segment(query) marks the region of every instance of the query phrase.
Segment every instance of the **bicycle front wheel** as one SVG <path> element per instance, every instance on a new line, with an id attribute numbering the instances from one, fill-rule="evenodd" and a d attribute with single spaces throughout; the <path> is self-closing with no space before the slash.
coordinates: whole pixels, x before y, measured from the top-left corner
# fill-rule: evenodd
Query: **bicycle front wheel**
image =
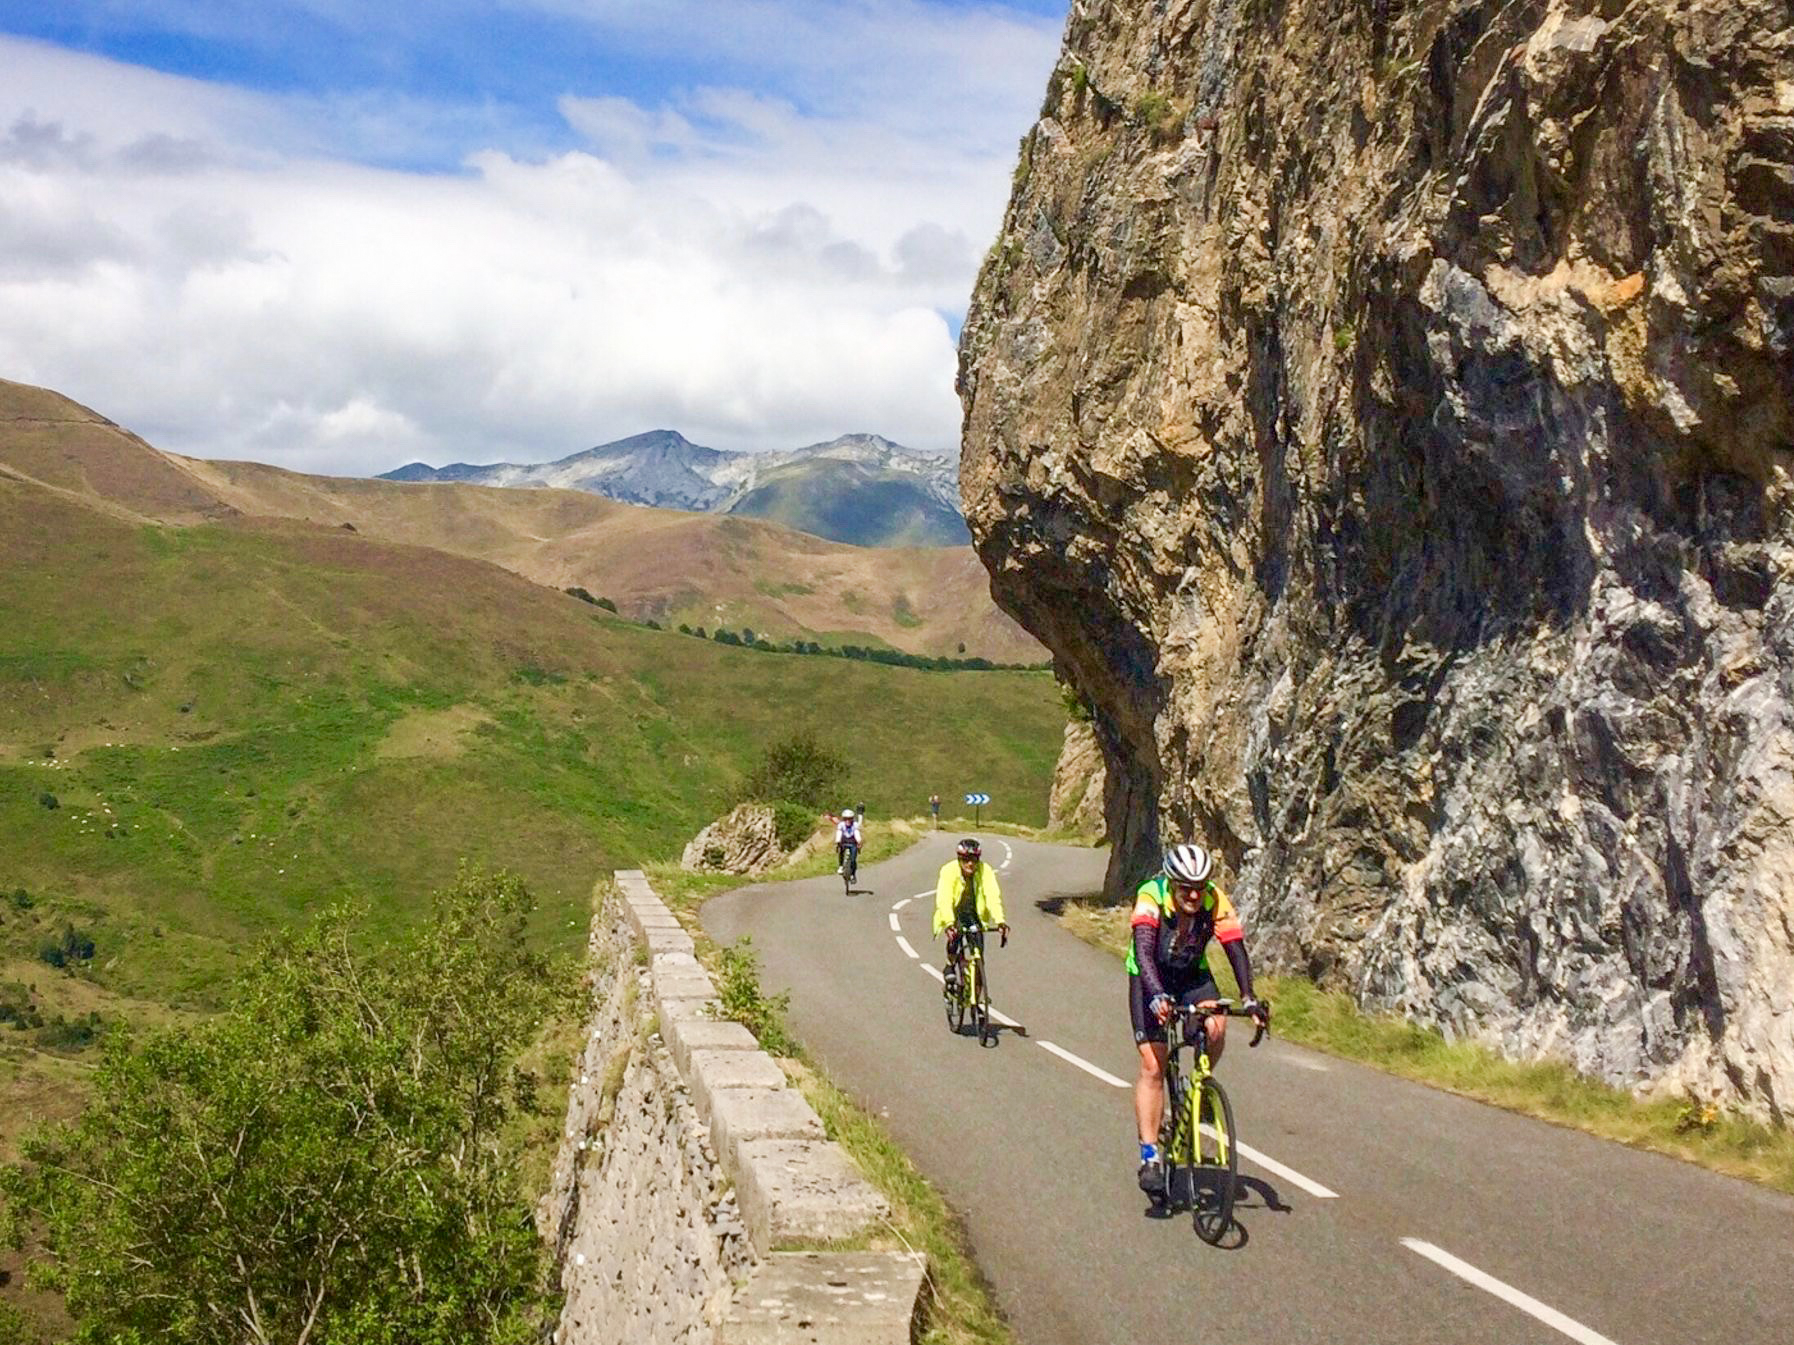
<path id="1" fill-rule="evenodd" d="M 990 1018 L 990 1005 L 987 982 L 984 973 L 984 967 L 981 958 L 975 962 L 977 969 L 972 1006 L 972 1014 L 981 1045 L 989 1043 L 993 1037 Z"/>
<path id="2" fill-rule="evenodd" d="M 965 965 L 961 961 L 953 967 L 943 988 L 945 1012 L 948 1028 L 957 1035 L 962 1029 L 966 1012 L 964 989 Z"/>
<path id="3" fill-rule="evenodd" d="M 1230 1101 L 1218 1080 L 1210 1076 L 1202 1081 L 1199 1098 L 1198 1124 L 1194 1128 L 1197 1163 L 1197 1188 L 1193 1195 L 1193 1218 L 1197 1235 L 1210 1244 L 1218 1244 L 1231 1228 L 1236 1197 L 1238 1156 Z"/>

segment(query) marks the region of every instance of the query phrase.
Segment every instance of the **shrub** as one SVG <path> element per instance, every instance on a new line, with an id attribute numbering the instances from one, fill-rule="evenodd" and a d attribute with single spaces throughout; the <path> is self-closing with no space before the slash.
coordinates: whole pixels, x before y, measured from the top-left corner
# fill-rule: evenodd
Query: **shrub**
<path id="1" fill-rule="evenodd" d="M 807 730 L 801 730 L 771 745 L 745 781 L 744 797 L 757 800 L 786 800 L 821 811 L 840 790 L 848 769 L 848 761 L 824 746 Z"/>
<path id="2" fill-rule="evenodd" d="M 599 597 L 596 601 L 596 605 L 615 614 L 618 610 L 616 603 L 611 599 L 607 597 Z"/>
<path id="3" fill-rule="evenodd" d="M 95 942 L 88 933 L 76 929 L 71 923 L 64 921 L 59 927 L 55 936 L 41 947 L 39 953 L 40 960 L 56 968 L 62 969 L 78 962 L 90 961 L 95 954 Z"/>
<path id="4" fill-rule="evenodd" d="M 10 903 L 15 910 L 23 911 L 32 909 L 35 904 L 35 900 L 29 892 L 21 886 L 14 889 L 9 898 Z"/>
<path id="5" fill-rule="evenodd" d="M 788 800 L 779 800 L 772 804 L 777 839 L 782 849 L 789 851 L 806 841 L 815 829 L 817 818 L 816 810 Z"/>
<path id="6" fill-rule="evenodd" d="M 60 1014 L 37 1028 L 34 1034 L 34 1044 L 44 1050 L 71 1053 L 83 1050 L 94 1044 L 102 1035 L 103 1023 L 96 1011 L 83 1018 L 66 1019 Z"/>
<path id="7" fill-rule="evenodd" d="M 1155 90 L 1146 90 L 1137 97 L 1134 110 L 1136 118 L 1142 126 L 1155 135 L 1160 135 L 1167 131 L 1176 119 L 1176 110 L 1171 100 L 1165 95 Z"/>
<path id="8" fill-rule="evenodd" d="M 771 1055 L 795 1056 L 799 1048 L 785 1026 L 784 1017 L 789 1005 L 789 994 L 767 995 L 760 985 L 758 955 L 753 949 L 751 936 L 744 936 L 735 944 L 720 951 L 720 974 L 717 982 L 720 1006 L 724 1017 L 746 1026 Z"/>
<path id="9" fill-rule="evenodd" d="M 36 1028 L 42 1026 L 43 1020 L 29 988 L 22 982 L 0 982 L 0 1023 L 23 1029 Z"/>
<path id="10" fill-rule="evenodd" d="M 308 932 L 264 946 L 227 1011 L 198 1025 L 160 1030 L 137 1042 L 109 1033 L 93 1084 L 94 1104 L 77 1120 L 28 1137 L 21 1163 L 0 1169 L 0 1192 L 11 1215 L 42 1229 L 38 1274 L 64 1297 L 80 1340 L 169 1340 L 220 1345 L 249 1339 L 249 1313 L 264 1340 L 460 1341 L 513 1345 L 542 1338 L 544 1263 L 511 1150 L 516 1098 L 513 1062 L 564 980 L 525 940 L 533 904 L 517 879 L 463 871 L 423 926 L 402 943 L 366 952 L 351 912 L 335 907 Z"/>
<path id="11" fill-rule="evenodd" d="M 598 605 L 599 601 L 585 588 L 578 586 L 564 588 L 565 593 L 589 604 Z"/>
<path id="12" fill-rule="evenodd" d="M 39 797 L 39 804 L 47 810 L 54 811 L 60 807 L 60 802 L 56 795 L 48 791 L 44 791 Z"/>

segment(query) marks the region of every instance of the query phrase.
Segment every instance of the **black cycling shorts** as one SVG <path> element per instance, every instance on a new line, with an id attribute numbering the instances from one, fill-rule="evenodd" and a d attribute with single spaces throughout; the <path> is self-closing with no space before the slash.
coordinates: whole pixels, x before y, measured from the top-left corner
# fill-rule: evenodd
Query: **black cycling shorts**
<path id="1" fill-rule="evenodd" d="M 1129 1000 L 1130 1014 L 1136 1043 L 1167 1041 L 1167 1028 L 1149 1011 L 1144 979 L 1137 974 L 1129 976 Z M 1182 989 L 1175 979 L 1166 981 L 1166 993 L 1173 995 L 1180 1008 L 1198 1003 L 1223 998 L 1216 984 L 1205 968 Z"/>

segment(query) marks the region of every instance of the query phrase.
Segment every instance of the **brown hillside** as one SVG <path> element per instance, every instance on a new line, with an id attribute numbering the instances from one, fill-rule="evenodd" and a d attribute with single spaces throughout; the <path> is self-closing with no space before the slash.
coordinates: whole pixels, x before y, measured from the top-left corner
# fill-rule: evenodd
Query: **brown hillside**
<path id="1" fill-rule="evenodd" d="M 751 628 L 770 637 L 885 644 L 916 654 L 967 654 L 1005 663 L 1043 660 L 1042 647 L 991 602 L 985 571 L 970 548 L 868 549 L 834 543 L 771 523 L 633 506 L 577 491 L 513 489 L 310 476 L 256 463 L 198 460 L 161 452 L 95 413 L 53 392 L 0 380 L 0 470 L 142 519 L 179 522 L 233 515 L 303 520 L 494 562 L 542 584 L 608 596 L 628 615 L 706 627 Z"/>

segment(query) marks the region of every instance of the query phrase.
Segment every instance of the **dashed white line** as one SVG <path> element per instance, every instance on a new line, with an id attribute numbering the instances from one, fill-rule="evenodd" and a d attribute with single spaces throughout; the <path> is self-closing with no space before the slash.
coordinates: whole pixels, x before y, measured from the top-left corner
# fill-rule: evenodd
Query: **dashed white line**
<path id="1" fill-rule="evenodd" d="M 1131 1087 L 1127 1082 L 1104 1070 L 1084 1060 L 1080 1057 L 1050 1041 L 1040 1040 L 1037 1044 L 1044 1049 L 1094 1077 L 1117 1088 L 1126 1088 Z"/>
<path id="2" fill-rule="evenodd" d="M 1476 1286 L 1508 1303 L 1583 1345 L 1616 1345 L 1612 1340 L 1513 1287 L 1455 1257 L 1432 1244 L 1413 1238 L 1401 1238 L 1402 1245 Z"/>
<path id="3" fill-rule="evenodd" d="M 915 898 L 912 897 L 899 900 L 891 907 L 895 911 L 901 909 L 910 903 Z"/>
<path id="4" fill-rule="evenodd" d="M 919 960 L 919 955 L 902 935 L 898 935 L 896 941 L 898 945 L 907 956 L 913 960 Z"/>
<path id="5" fill-rule="evenodd" d="M 944 974 L 942 970 L 927 962 L 921 962 L 921 967 L 924 971 L 936 980 L 944 984 Z"/>
<path id="6" fill-rule="evenodd" d="M 901 932 L 901 925 L 898 915 L 893 911 L 888 915 L 889 927 L 894 932 Z"/>
<path id="7" fill-rule="evenodd" d="M 1271 1158 L 1236 1138 L 1235 1146 L 1240 1154 L 1254 1164 L 1292 1183 L 1317 1199 L 1338 1199 L 1338 1193 Z"/>
<path id="8" fill-rule="evenodd" d="M 1005 841 L 999 840 L 998 842 L 1005 851 L 1005 859 L 999 867 L 999 871 L 1007 870 L 1010 866 L 1014 856 L 1012 847 Z"/>

